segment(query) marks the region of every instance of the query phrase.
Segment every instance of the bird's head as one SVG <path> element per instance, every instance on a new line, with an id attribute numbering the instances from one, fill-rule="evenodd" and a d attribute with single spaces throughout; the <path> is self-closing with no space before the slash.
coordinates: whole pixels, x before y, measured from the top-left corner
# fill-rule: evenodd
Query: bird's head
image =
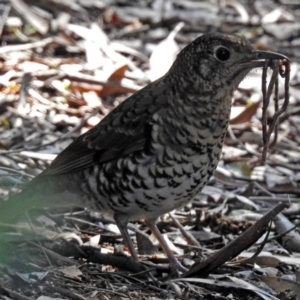
<path id="1" fill-rule="evenodd" d="M 188 45 L 180 52 L 173 66 L 172 71 L 184 85 L 185 89 L 187 84 L 195 90 L 200 89 L 203 93 L 216 91 L 222 87 L 226 87 L 226 90 L 231 92 L 236 89 L 239 84 L 251 69 L 264 66 L 265 60 L 278 59 L 289 59 L 278 53 L 255 50 L 251 44 L 247 39 L 231 34 L 207 34 L 198 38 Z"/>

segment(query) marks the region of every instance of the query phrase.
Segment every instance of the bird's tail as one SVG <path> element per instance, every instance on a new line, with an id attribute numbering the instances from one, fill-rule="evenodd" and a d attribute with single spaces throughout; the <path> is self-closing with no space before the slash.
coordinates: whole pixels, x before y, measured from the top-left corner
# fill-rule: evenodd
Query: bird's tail
<path id="1" fill-rule="evenodd" d="M 56 176 L 57 177 L 51 177 L 35 179 L 26 185 L 21 192 L 0 203 L 0 228 L 8 224 L 14 224 L 28 214 L 32 209 L 51 208 L 83 206 L 80 200 L 80 197 L 76 197 L 76 193 L 80 192 L 80 188 L 78 191 L 76 189 L 78 185 L 74 184 L 73 190 L 69 191 L 64 181 L 60 177 Z"/>
<path id="2" fill-rule="evenodd" d="M 25 249 L 17 246 L 26 241 L 36 241 L 37 235 L 37 229 L 42 229 L 41 225 L 34 225 L 35 223 L 28 220 L 33 220 L 31 210 L 34 208 L 40 208 L 44 206 L 45 202 L 43 201 L 43 197 L 38 196 L 30 189 L 24 188 L 21 192 L 0 203 L 0 263 L 17 268 L 20 257 L 19 256 L 22 251 Z"/>
<path id="3" fill-rule="evenodd" d="M 12 225 L 22 219 L 26 214 L 28 212 L 33 208 L 39 208 L 42 204 L 40 200 L 43 198 L 39 198 L 25 189 L 19 193 L 0 203 L 0 227 L 4 227 L 7 225 Z"/>

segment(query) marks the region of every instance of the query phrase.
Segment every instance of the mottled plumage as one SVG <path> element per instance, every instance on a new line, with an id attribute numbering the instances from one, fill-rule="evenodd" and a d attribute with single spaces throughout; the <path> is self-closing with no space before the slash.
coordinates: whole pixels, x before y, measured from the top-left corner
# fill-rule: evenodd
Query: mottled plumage
<path id="1" fill-rule="evenodd" d="M 0 209 L 7 219 L 8 215 L 19 214 L 31 206 L 47 206 L 78 205 L 98 210 L 114 217 L 135 259 L 137 256 L 125 228 L 129 220 L 146 219 L 151 229 L 158 237 L 172 264 L 180 267 L 163 241 L 155 225 L 156 217 L 185 204 L 198 194 L 211 176 L 218 163 L 230 113 L 232 95 L 240 82 L 250 70 L 263 65 L 262 59 L 284 59 L 285 57 L 275 53 L 255 51 L 247 40 L 237 36 L 226 34 L 202 35 L 182 50 L 167 74 L 134 94 L 117 107 L 92 129 L 79 137 L 59 155 L 47 169 L 29 183 L 18 196 L 7 201 Z M 11 205 L 19 199 L 13 210 Z"/>

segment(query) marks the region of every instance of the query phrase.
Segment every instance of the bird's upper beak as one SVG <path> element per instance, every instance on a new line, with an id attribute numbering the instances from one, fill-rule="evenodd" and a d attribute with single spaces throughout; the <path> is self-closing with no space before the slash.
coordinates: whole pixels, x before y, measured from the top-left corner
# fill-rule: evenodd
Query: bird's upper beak
<path id="1" fill-rule="evenodd" d="M 275 52 L 261 51 L 255 51 L 254 54 L 253 60 L 271 60 L 269 59 L 281 60 L 285 59 L 285 60 L 289 61 L 291 60 L 287 57 L 281 54 Z"/>

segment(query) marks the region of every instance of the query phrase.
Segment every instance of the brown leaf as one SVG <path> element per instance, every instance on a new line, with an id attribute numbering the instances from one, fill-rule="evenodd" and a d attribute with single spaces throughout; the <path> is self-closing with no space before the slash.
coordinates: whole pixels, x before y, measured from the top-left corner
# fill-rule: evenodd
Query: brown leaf
<path id="1" fill-rule="evenodd" d="M 82 92 L 80 93 L 94 91 L 95 93 L 100 94 L 104 88 L 100 85 L 85 83 L 75 82 L 71 82 L 69 86 L 69 90 L 74 92 L 75 91 Z"/>
<path id="2" fill-rule="evenodd" d="M 117 64 L 115 67 L 115 68 L 111 74 L 108 78 L 108 80 L 112 80 L 115 81 L 123 79 L 125 75 L 125 73 L 127 69 L 127 64 L 121 63 L 122 64 Z"/>
<path id="3" fill-rule="evenodd" d="M 250 122 L 251 118 L 256 114 L 257 110 L 260 105 L 260 101 L 253 103 L 251 103 L 251 105 L 243 107 L 236 106 L 232 107 L 231 111 L 230 120 L 230 124 L 233 125 L 240 124 L 248 122 Z"/>

